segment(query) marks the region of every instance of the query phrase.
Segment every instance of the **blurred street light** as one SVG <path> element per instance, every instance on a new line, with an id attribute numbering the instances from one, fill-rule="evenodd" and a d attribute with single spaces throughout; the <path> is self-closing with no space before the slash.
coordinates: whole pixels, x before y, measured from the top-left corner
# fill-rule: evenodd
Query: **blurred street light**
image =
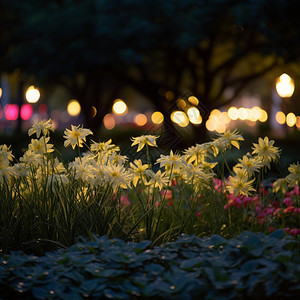
<path id="1" fill-rule="evenodd" d="M 27 89 L 26 93 L 25 97 L 26 97 L 27 102 L 32 103 L 36 103 L 39 99 L 40 97 L 40 93 L 38 89 L 33 86 L 31 86 Z"/>
<path id="2" fill-rule="evenodd" d="M 127 113 L 127 106 L 124 101 L 120 99 L 116 99 L 114 103 L 112 108 L 113 112 L 114 113 L 118 115 L 123 115 Z"/>
<path id="3" fill-rule="evenodd" d="M 288 98 L 292 96 L 294 92 L 295 87 L 294 85 L 294 81 L 290 76 L 285 73 L 284 73 L 277 79 L 276 84 L 276 90 L 279 96 L 283 98 Z"/>
<path id="4" fill-rule="evenodd" d="M 70 100 L 67 106 L 67 111 L 69 115 L 74 117 L 79 115 L 81 111 L 81 106 L 78 100 L 73 99 L 71 100 Z"/>

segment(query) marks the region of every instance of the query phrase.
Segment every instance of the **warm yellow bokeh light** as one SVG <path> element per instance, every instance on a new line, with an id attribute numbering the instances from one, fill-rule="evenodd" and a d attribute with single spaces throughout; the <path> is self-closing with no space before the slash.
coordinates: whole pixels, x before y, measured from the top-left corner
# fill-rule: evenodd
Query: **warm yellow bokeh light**
<path id="1" fill-rule="evenodd" d="M 165 97 L 168 101 L 172 101 L 173 100 L 175 96 L 174 92 L 170 91 L 168 91 L 165 93 Z"/>
<path id="2" fill-rule="evenodd" d="M 262 113 L 262 112 L 261 108 L 260 108 L 256 106 L 252 107 L 252 108 L 248 110 L 248 120 L 254 122 L 256 122 L 261 117 Z"/>
<path id="3" fill-rule="evenodd" d="M 231 120 L 237 120 L 238 118 L 238 109 L 235 107 L 230 107 L 228 110 L 228 115 Z"/>
<path id="4" fill-rule="evenodd" d="M 259 118 L 259 121 L 262 122 L 266 122 L 268 118 L 268 115 L 266 111 L 262 109 L 261 110 L 261 114 Z"/>
<path id="5" fill-rule="evenodd" d="M 199 111 L 196 107 L 191 107 L 187 110 L 187 114 L 189 118 L 189 121 L 194 124 L 201 124 L 202 122 L 202 118 Z"/>
<path id="6" fill-rule="evenodd" d="M 40 94 L 39 90 L 34 87 L 35 86 L 30 86 L 27 90 L 25 95 L 27 102 L 32 103 L 36 103 L 39 99 L 40 98 Z"/>
<path id="7" fill-rule="evenodd" d="M 246 120 L 248 117 L 248 110 L 246 108 L 242 107 L 238 109 L 238 118 L 241 120 Z"/>
<path id="8" fill-rule="evenodd" d="M 115 126 L 115 120 L 113 116 L 114 115 L 109 114 L 106 114 L 103 119 L 103 122 L 106 129 L 110 130 L 114 128 Z"/>
<path id="9" fill-rule="evenodd" d="M 95 106 L 92 106 L 90 112 L 92 118 L 94 118 L 97 114 L 97 110 Z"/>
<path id="10" fill-rule="evenodd" d="M 188 102 L 192 105 L 197 106 L 199 104 L 199 100 L 194 96 L 190 96 L 188 99 Z"/>
<path id="11" fill-rule="evenodd" d="M 293 113 L 289 113 L 286 117 L 286 123 L 289 127 L 293 127 L 296 123 L 297 120 L 295 114 Z"/>
<path id="12" fill-rule="evenodd" d="M 0 99 L 2 96 L 2 88 L 0 88 Z"/>
<path id="13" fill-rule="evenodd" d="M 210 114 L 211 115 L 219 116 L 221 113 L 221 111 L 217 109 L 213 109 Z"/>
<path id="14" fill-rule="evenodd" d="M 175 111 L 173 112 L 172 112 L 171 116 L 171 120 L 175 123 L 182 127 L 186 127 L 189 123 L 189 120 L 185 113 L 181 111 Z"/>
<path id="15" fill-rule="evenodd" d="M 209 119 L 208 121 L 207 119 L 206 125 L 205 123 L 207 130 L 211 131 L 215 131 L 217 127 L 216 125 L 218 124 L 211 119 Z"/>
<path id="16" fill-rule="evenodd" d="M 220 122 L 225 124 L 226 126 L 230 121 L 230 119 L 227 112 L 221 112 L 219 116 L 218 117 Z"/>
<path id="17" fill-rule="evenodd" d="M 135 118 L 135 123 L 139 126 L 144 126 L 147 122 L 148 121 L 146 115 L 142 114 L 138 114 Z"/>
<path id="18" fill-rule="evenodd" d="M 81 107 L 79 102 L 77 100 L 73 99 L 71 100 L 70 100 L 67 106 L 67 111 L 70 116 L 77 116 L 79 115 L 81 111 Z"/>
<path id="19" fill-rule="evenodd" d="M 297 116 L 296 121 L 296 125 L 299 130 L 300 128 L 300 116 Z"/>
<path id="20" fill-rule="evenodd" d="M 116 99 L 114 103 L 112 108 L 113 112 L 114 113 L 118 115 L 126 114 L 127 112 L 127 107 L 126 103 L 122 100 L 120 99 Z"/>
<path id="21" fill-rule="evenodd" d="M 226 125 L 223 123 L 221 123 L 219 122 L 216 127 L 216 131 L 219 133 L 224 133 L 226 130 Z"/>
<path id="22" fill-rule="evenodd" d="M 183 110 L 186 106 L 188 104 L 184 101 L 186 100 L 180 99 L 179 98 L 176 102 L 178 108 Z"/>
<path id="23" fill-rule="evenodd" d="M 283 123 L 284 125 L 286 121 L 286 117 L 285 115 L 282 111 L 279 111 L 277 112 L 275 117 L 277 122 L 282 125 Z"/>
<path id="24" fill-rule="evenodd" d="M 284 98 L 285 97 L 290 97 L 293 95 L 295 87 L 294 85 L 294 81 L 290 76 L 285 73 L 284 72 L 277 80 L 276 85 L 276 89 L 279 96 Z"/>
<path id="25" fill-rule="evenodd" d="M 160 124 L 164 121 L 164 117 L 162 113 L 158 111 L 154 112 L 151 116 L 151 119 L 154 124 Z"/>

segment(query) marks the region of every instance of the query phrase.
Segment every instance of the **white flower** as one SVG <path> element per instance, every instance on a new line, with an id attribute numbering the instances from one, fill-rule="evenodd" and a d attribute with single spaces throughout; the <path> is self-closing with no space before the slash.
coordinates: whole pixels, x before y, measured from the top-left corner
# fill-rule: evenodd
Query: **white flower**
<path id="1" fill-rule="evenodd" d="M 146 144 L 153 147 L 157 147 L 156 142 L 156 138 L 157 140 L 158 136 L 148 135 L 142 135 L 144 136 L 136 137 L 132 137 L 131 139 L 133 142 L 131 146 L 138 145 L 138 147 L 137 152 L 141 151 Z"/>
<path id="2" fill-rule="evenodd" d="M 149 170 L 149 173 L 148 173 L 151 179 L 150 180 L 148 183 L 148 185 L 154 185 L 154 187 L 158 187 L 159 189 L 160 190 L 167 185 L 168 185 L 168 178 L 166 178 L 166 176 L 165 172 L 163 173 L 161 173 L 161 170 L 158 170 L 155 174 L 153 171 Z"/>
<path id="3" fill-rule="evenodd" d="M 80 125 L 77 126 L 71 125 L 71 130 L 67 129 L 64 132 L 64 138 L 66 139 L 64 143 L 64 146 L 67 147 L 71 145 L 74 150 L 77 144 L 78 147 L 83 147 L 83 142 L 87 141 L 86 140 L 86 136 L 91 135 L 93 134 L 91 130 L 80 127 Z"/>
<path id="4" fill-rule="evenodd" d="M 34 121 L 34 122 L 32 126 L 28 131 L 28 135 L 30 136 L 35 133 L 36 133 L 37 138 L 39 138 L 42 131 L 42 133 L 46 136 L 48 133 L 49 135 L 49 130 L 54 131 L 54 127 L 51 121 L 51 119 L 47 120 L 49 121 L 38 121 L 40 122 Z"/>

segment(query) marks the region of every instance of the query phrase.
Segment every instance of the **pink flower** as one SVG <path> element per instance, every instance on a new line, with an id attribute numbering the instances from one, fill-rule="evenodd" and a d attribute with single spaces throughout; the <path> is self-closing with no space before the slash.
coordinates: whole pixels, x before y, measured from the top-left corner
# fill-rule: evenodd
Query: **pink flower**
<path id="1" fill-rule="evenodd" d="M 156 201 L 155 204 L 156 207 L 159 207 L 160 205 L 159 201 Z"/>
<path id="2" fill-rule="evenodd" d="M 296 208 L 298 207 L 295 207 L 294 210 L 295 215 L 297 216 L 300 212 L 300 207 Z"/>
<path id="3" fill-rule="evenodd" d="M 298 229 L 294 228 L 296 229 L 291 229 L 289 233 L 293 236 L 298 236 L 296 235 L 300 234 L 300 229 Z"/>
<path id="4" fill-rule="evenodd" d="M 284 232 L 289 233 L 290 232 L 290 228 L 284 228 Z"/>
<path id="5" fill-rule="evenodd" d="M 124 205 L 122 206 L 129 205 L 131 204 L 131 202 L 128 198 L 126 193 L 124 196 L 123 194 L 120 198 L 120 204 Z"/>
<path id="6" fill-rule="evenodd" d="M 295 186 L 294 189 L 295 194 L 298 196 L 299 196 L 299 186 Z"/>
<path id="7" fill-rule="evenodd" d="M 284 204 L 287 206 L 292 206 L 293 204 L 293 203 L 290 197 L 286 197 L 283 201 L 283 205 Z"/>
<path id="8" fill-rule="evenodd" d="M 267 215 L 272 215 L 275 209 L 271 207 L 267 207 L 266 206 L 265 211 Z"/>
<path id="9" fill-rule="evenodd" d="M 273 232 L 274 230 L 274 226 L 273 228 L 272 226 L 268 228 L 268 232 Z"/>
<path id="10" fill-rule="evenodd" d="M 196 215 L 199 219 L 200 218 L 202 214 L 199 210 L 199 213 L 198 211 Z"/>
<path id="11" fill-rule="evenodd" d="M 216 178 L 212 179 L 214 180 L 214 189 L 218 192 L 220 193 L 221 192 L 222 180 Z"/>

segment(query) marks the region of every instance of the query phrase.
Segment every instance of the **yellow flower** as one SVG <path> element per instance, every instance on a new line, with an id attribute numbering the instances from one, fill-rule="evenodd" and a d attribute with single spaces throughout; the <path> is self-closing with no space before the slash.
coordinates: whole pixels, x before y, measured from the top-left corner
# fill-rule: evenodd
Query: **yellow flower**
<path id="1" fill-rule="evenodd" d="M 280 155 L 279 156 L 280 151 L 278 147 L 273 146 L 274 142 L 273 139 L 269 141 L 268 137 L 263 138 L 265 139 L 259 138 L 258 140 L 258 144 L 254 143 L 253 142 L 254 147 L 251 149 L 253 149 L 252 154 L 256 154 L 258 158 L 262 163 L 264 166 L 268 166 L 270 169 L 270 163 L 278 159 Z"/>
<path id="2" fill-rule="evenodd" d="M 142 135 L 144 136 L 136 137 L 132 137 L 131 139 L 133 142 L 131 146 L 139 145 L 138 146 L 137 152 L 141 151 L 146 144 L 153 147 L 157 147 L 156 142 L 156 138 L 157 140 L 158 136 L 148 135 Z"/>
<path id="3" fill-rule="evenodd" d="M 49 121 L 38 121 L 40 122 L 34 121 L 34 122 L 32 126 L 28 131 L 28 135 L 30 136 L 35 133 L 36 133 L 37 138 L 39 138 L 42 131 L 42 133 L 46 136 L 48 133 L 49 135 L 49 130 L 54 131 L 54 127 L 51 121 L 51 119 L 47 120 Z"/>
<path id="4" fill-rule="evenodd" d="M 239 149 L 240 148 L 239 143 L 239 141 L 244 141 L 244 138 L 240 135 L 236 129 L 233 132 L 229 131 L 230 130 L 224 132 L 223 134 L 218 134 L 219 137 L 212 142 L 211 144 L 216 147 L 222 150 L 226 150 L 226 149 L 231 147 L 231 145 Z"/>
<path id="5" fill-rule="evenodd" d="M 210 152 L 209 145 L 206 143 L 203 144 L 196 144 L 196 146 L 192 146 L 188 148 L 188 149 L 184 151 L 185 157 L 185 161 L 186 159 L 187 163 L 193 163 L 198 164 L 203 161 L 208 157 L 210 156 L 209 150 Z"/>
<path id="6" fill-rule="evenodd" d="M 24 153 L 23 157 L 20 158 L 20 161 L 23 162 L 28 165 L 33 164 L 34 166 L 38 166 L 38 165 L 42 164 L 42 155 L 32 150 L 28 150 Z"/>
<path id="7" fill-rule="evenodd" d="M 64 146 L 67 147 L 71 145 L 74 150 L 77 144 L 78 147 L 83 147 L 83 142 L 87 141 L 86 140 L 86 136 L 88 135 L 92 135 L 93 134 L 91 130 L 82 128 L 82 127 L 71 125 L 71 130 L 67 129 L 64 132 L 64 138 L 66 139 L 64 143 Z"/>
<path id="8" fill-rule="evenodd" d="M 92 172 L 93 168 L 93 167 L 90 161 L 91 161 L 91 158 L 87 156 L 85 156 L 81 158 L 76 157 L 74 161 L 70 163 L 69 164 L 69 168 L 74 168 L 75 170 L 75 179 L 81 179 L 88 182 L 93 176 Z"/>
<path id="9" fill-rule="evenodd" d="M 290 173 L 290 174 L 286 176 L 287 181 L 289 182 L 290 186 L 297 185 L 299 185 L 300 181 L 300 165 L 298 161 L 297 164 L 291 164 L 288 169 L 288 170 Z"/>
<path id="10" fill-rule="evenodd" d="M 53 144 L 47 144 L 50 138 L 51 137 L 43 138 L 45 137 L 41 137 L 38 141 L 38 139 L 31 139 L 31 144 L 29 144 L 29 150 L 31 150 L 36 153 L 43 154 L 51 153 L 55 150 L 53 148 L 52 150 Z"/>
<path id="11" fill-rule="evenodd" d="M 156 187 L 158 187 L 160 191 L 162 188 L 168 184 L 168 180 L 165 173 L 161 173 L 161 170 L 159 170 L 155 173 L 151 170 L 149 170 L 149 173 L 148 173 L 151 179 L 150 180 L 148 183 L 148 185 L 154 185 L 154 189 Z"/>
<path id="12" fill-rule="evenodd" d="M 135 187 L 136 187 L 139 180 L 144 181 L 142 180 L 146 179 L 147 170 L 149 167 L 149 165 L 147 164 L 143 164 L 141 160 L 139 158 L 138 160 L 134 160 L 134 161 L 132 164 L 130 161 L 130 167 L 129 171 L 132 175 L 132 182 Z"/>
<path id="13" fill-rule="evenodd" d="M 8 161 L 6 162 L 13 161 L 14 156 L 12 155 L 12 151 L 10 150 L 11 146 L 8 146 L 5 144 L 1 145 L 0 146 L 0 156 L 3 156 L 4 159 Z"/>
<path id="14" fill-rule="evenodd" d="M 288 182 L 286 178 L 281 178 L 277 179 L 274 183 L 273 181 L 273 192 L 277 193 L 277 192 L 281 191 L 284 195 L 288 190 Z"/>
<path id="15" fill-rule="evenodd" d="M 235 195 L 236 196 L 240 194 L 243 195 L 247 196 L 252 192 L 256 190 L 252 187 L 254 180 L 255 179 L 249 180 L 247 172 L 245 169 L 234 167 L 233 169 L 236 175 L 234 176 L 230 176 L 228 181 L 226 185 L 226 188 L 229 192 L 230 193 Z"/>
<path id="16" fill-rule="evenodd" d="M 171 149 L 170 154 L 171 155 L 160 155 L 160 157 L 161 158 L 157 159 L 157 163 L 160 163 L 160 168 L 164 167 L 169 170 L 172 168 L 181 168 L 179 167 L 183 166 L 183 157 L 179 156 L 181 155 L 173 154 L 173 152 Z"/>
<path id="17" fill-rule="evenodd" d="M 115 153 L 121 149 L 117 146 L 113 144 L 111 144 L 112 140 L 110 139 L 106 142 L 100 142 L 98 143 L 94 141 L 92 141 L 91 147 L 91 151 L 96 152 L 107 152 L 107 151 L 111 152 L 113 149 Z"/>
<path id="18" fill-rule="evenodd" d="M 263 165 L 259 160 L 257 157 L 249 157 L 248 155 L 244 155 L 242 158 L 238 159 L 239 163 L 235 165 L 239 168 L 245 169 L 247 173 L 249 178 L 253 176 L 254 172 L 258 172 L 259 170 Z"/>
<path id="19" fill-rule="evenodd" d="M 111 166 L 106 166 L 104 171 L 105 177 L 106 182 L 112 186 L 113 190 L 115 190 L 120 187 L 121 188 L 126 189 L 130 184 L 130 176 L 123 166 L 118 165 L 118 166 L 113 165 Z"/>

